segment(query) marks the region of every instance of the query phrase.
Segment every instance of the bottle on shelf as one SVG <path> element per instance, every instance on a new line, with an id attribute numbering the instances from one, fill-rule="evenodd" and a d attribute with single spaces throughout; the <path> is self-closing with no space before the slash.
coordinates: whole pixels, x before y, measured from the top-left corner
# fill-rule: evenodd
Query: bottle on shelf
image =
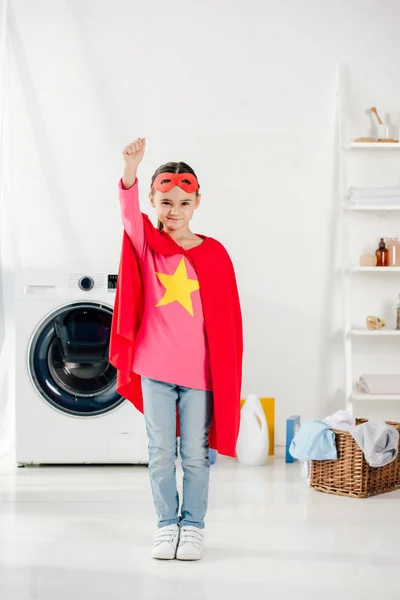
<path id="1" fill-rule="evenodd" d="M 391 238 L 387 241 L 386 245 L 389 255 L 389 266 L 400 266 L 400 242 L 399 237 L 394 237 L 396 238 Z"/>
<path id="2" fill-rule="evenodd" d="M 378 267 L 388 267 L 389 265 L 389 253 L 386 247 L 385 243 L 384 238 L 380 238 L 380 241 L 378 249 L 376 250 L 377 264 Z"/>
<path id="3" fill-rule="evenodd" d="M 375 254 L 371 255 L 365 255 L 365 254 L 360 256 L 360 266 L 367 267 L 376 267 L 377 265 L 377 258 Z"/>
<path id="4" fill-rule="evenodd" d="M 397 304 L 396 311 L 396 329 L 399 330 L 400 330 L 400 293 L 399 295 L 399 303 Z"/>

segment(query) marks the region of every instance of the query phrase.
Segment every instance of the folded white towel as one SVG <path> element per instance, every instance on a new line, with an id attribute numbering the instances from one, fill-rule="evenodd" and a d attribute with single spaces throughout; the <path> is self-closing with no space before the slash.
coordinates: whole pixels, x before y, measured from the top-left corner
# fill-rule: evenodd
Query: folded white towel
<path id="1" fill-rule="evenodd" d="M 389 374 L 385 375 L 379 374 L 365 374 L 360 376 L 358 383 L 358 388 L 361 393 L 368 394 L 393 395 L 400 394 L 400 374 Z"/>
<path id="2" fill-rule="evenodd" d="M 396 206 L 400 205 L 400 194 L 395 196 L 359 196 L 361 197 L 355 196 L 351 196 L 349 199 L 351 203 L 360 206 L 368 206 L 379 205 Z"/>
<path id="3" fill-rule="evenodd" d="M 386 187 L 377 187 L 363 188 L 351 187 L 349 190 L 349 197 L 353 198 L 368 197 L 386 197 L 384 198 L 393 197 L 400 197 L 400 186 L 394 186 L 390 187 L 384 186 Z"/>

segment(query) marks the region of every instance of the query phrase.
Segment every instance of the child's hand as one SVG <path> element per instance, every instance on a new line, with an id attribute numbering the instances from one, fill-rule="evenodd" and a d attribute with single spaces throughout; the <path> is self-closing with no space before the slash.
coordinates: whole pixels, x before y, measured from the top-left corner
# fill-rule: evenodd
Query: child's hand
<path id="1" fill-rule="evenodd" d="M 145 138 L 137 138 L 137 140 L 129 144 L 124 148 L 123 152 L 123 156 L 126 168 L 131 169 L 136 171 L 137 167 L 142 160 L 144 155 L 146 144 Z"/>

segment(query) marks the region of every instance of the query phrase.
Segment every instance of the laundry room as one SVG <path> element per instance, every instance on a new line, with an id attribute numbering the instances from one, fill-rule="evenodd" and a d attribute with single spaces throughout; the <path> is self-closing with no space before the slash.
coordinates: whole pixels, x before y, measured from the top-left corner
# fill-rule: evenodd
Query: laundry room
<path id="1" fill-rule="evenodd" d="M 121 0 L 0 0 L 0 600 L 157 599 L 227 600 L 277 598 L 375 599 L 378 594 L 397 600 L 400 551 L 394 532 L 399 526 L 400 480 L 400 81 L 398 76 L 400 5 L 397 0 L 285 0 L 144 2 Z"/>

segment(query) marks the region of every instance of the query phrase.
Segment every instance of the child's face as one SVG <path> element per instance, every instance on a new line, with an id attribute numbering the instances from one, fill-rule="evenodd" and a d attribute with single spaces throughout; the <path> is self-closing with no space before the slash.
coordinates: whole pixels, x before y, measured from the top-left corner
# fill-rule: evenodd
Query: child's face
<path id="1" fill-rule="evenodd" d="M 200 195 L 195 192 L 189 194 L 183 190 L 177 185 L 167 192 L 154 191 L 150 196 L 151 205 L 156 209 L 158 218 L 167 230 L 178 230 L 187 227 L 193 216 L 195 209 L 200 205 Z"/>

